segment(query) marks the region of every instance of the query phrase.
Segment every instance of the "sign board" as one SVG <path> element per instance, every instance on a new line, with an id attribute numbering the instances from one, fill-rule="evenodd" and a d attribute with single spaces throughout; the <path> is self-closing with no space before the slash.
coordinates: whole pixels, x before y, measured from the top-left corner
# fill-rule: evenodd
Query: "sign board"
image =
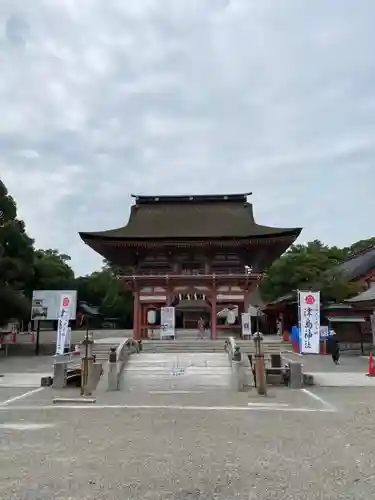
<path id="1" fill-rule="evenodd" d="M 251 325 L 251 317 L 250 313 L 245 313 L 245 312 L 241 314 L 242 334 L 242 336 L 243 338 L 252 336 Z"/>
<path id="2" fill-rule="evenodd" d="M 327 326 L 320 326 L 320 338 L 323 339 L 327 339 L 330 335 L 329 327 Z"/>
<path id="3" fill-rule="evenodd" d="M 160 338 L 167 337 L 175 337 L 175 307 L 161 307 L 161 313 Z"/>
<path id="4" fill-rule="evenodd" d="M 74 297 L 72 293 L 66 292 L 68 293 L 62 293 L 60 299 L 60 309 L 58 321 L 57 335 L 56 348 L 56 354 L 63 354 L 66 342 L 69 336 L 69 326 L 71 303 Z"/>
<path id="5" fill-rule="evenodd" d="M 71 319 L 75 319 L 76 315 L 77 295 L 77 290 L 71 290 L 65 291 L 63 290 L 33 290 L 31 316 L 31 320 L 58 320 L 61 312 L 61 298 L 64 293 L 69 297 L 70 301 L 69 306 L 69 315 Z"/>
<path id="6" fill-rule="evenodd" d="M 300 291 L 298 292 L 299 306 L 299 319 L 300 327 L 301 353 L 319 354 L 320 350 L 320 292 Z"/>

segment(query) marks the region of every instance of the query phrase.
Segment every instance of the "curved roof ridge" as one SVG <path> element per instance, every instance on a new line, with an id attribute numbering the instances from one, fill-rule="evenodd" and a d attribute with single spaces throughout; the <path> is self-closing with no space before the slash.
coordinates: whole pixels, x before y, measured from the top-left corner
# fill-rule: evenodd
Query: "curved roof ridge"
<path id="1" fill-rule="evenodd" d="M 181 195 L 141 195 L 131 194 L 131 197 L 135 199 L 136 204 L 146 204 L 155 205 L 167 203 L 187 204 L 191 203 L 235 201 L 242 202 L 246 202 L 248 196 L 252 195 L 251 191 L 243 193 L 233 193 L 213 194 Z"/>
<path id="2" fill-rule="evenodd" d="M 355 280 L 361 277 L 366 275 L 369 271 L 375 267 L 375 245 L 372 246 L 361 251 L 352 256 L 337 266 L 337 271 L 344 277 L 350 281 Z"/>
<path id="3" fill-rule="evenodd" d="M 374 249 L 375 249 L 375 244 L 372 244 L 350 255 L 345 262 L 356 258 L 369 252 Z"/>

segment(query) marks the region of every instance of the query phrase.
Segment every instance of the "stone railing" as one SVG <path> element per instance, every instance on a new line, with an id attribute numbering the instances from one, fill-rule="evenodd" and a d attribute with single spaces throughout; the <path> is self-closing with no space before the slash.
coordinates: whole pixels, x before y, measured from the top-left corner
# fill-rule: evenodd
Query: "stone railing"
<path id="1" fill-rule="evenodd" d="M 138 342 L 132 339 L 126 339 L 116 348 L 111 348 L 111 352 L 109 353 L 108 372 L 108 385 L 107 390 L 110 391 L 121 390 L 121 383 L 124 369 L 128 361 L 131 354 L 135 353 L 139 353 L 142 349 L 142 344 L 140 341 Z"/>
<path id="2" fill-rule="evenodd" d="M 56 388 L 61 389 L 66 387 L 68 382 L 68 370 L 73 368 L 77 364 L 77 369 L 81 369 L 81 358 L 72 352 L 67 352 L 67 353 L 55 355 L 53 365 L 53 377 L 52 375 L 53 387 Z"/>
<path id="3" fill-rule="evenodd" d="M 225 345 L 225 349 L 228 355 L 229 361 L 231 365 L 232 369 L 231 385 L 232 389 L 238 391 L 243 391 L 247 389 L 245 388 L 253 385 L 253 380 L 252 373 L 248 356 L 240 351 L 240 348 L 236 344 L 235 338 L 231 336 L 226 340 Z"/>

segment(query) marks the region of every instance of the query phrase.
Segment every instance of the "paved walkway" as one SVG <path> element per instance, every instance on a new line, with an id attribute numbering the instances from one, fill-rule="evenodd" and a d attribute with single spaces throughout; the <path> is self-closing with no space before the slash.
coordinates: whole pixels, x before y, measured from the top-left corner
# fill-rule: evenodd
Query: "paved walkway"
<path id="1" fill-rule="evenodd" d="M 331 356 L 313 355 L 298 355 L 294 353 L 286 353 L 284 358 L 301 362 L 303 365 L 303 372 L 306 374 L 313 374 L 315 385 L 329 387 L 375 387 L 375 378 L 370 378 L 366 376 L 368 369 L 368 359 L 365 357 L 354 355 L 345 354 L 341 356 L 339 365 L 335 365 L 332 361 Z"/>
<path id="2" fill-rule="evenodd" d="M 339 365 L 335 365 L 332 360 L 331 356 L 327 355 L 298 355 L 292 352 L 288 352 L 283 355 L 285 359 L 289 359 L 303 363 L 305 373 L 306 372 L 312 373 L 317 372 L 327 372 L 338 373 L 342 372 L 367 373 L 368 367 L 368 359 L 362 356 L 346 354 L 341 355 Z"/>
<path id="3" fill-rule="evenodd" d="M 9 373 L 4 375 L 0 377 L 0 388 L 5 387 L 18 387 L 33 388 L 40 387 L 42 377 L 51 376 L 52 370 L 49 371 L 36 373 L 19 372 L 21 373 Z"/>
<path id="4" fill-rule="evenodd" d="M 26 376 L 30 376 L 28 375 L 34 373 L 48 372 L 49 376 L 52 372 L 52 370 L 54 359 L 52 356 L 11 356 L 7 357 L 0 357 L 0 382 L 3 377 L 1 375 L 6 375 L 14 373 L 22 373 Z"/>
<path id="5" fill-rule="evenodd" d="M 315 385 L 327 387 L 375 387 L 375 378 L 366 376 L 367 375 L 363 373 L 347 372 L 340 372 L 335 373 L 329 372 L 314 372 L 313 374 Z"/>
<path id="6" fill-rule="evenodd" d="M 140 391 L 147 391 L 151 390 L 162 391 L 189 391 L 204 387 L 217 387 L 227 388 L 230 386 L 231 368 L 229 364 L 227 353 L 141 353 L 143 354 L 131 356 L 129 363 L 124 371 L 123 380 L 123 386 L 124 390 Z"/>

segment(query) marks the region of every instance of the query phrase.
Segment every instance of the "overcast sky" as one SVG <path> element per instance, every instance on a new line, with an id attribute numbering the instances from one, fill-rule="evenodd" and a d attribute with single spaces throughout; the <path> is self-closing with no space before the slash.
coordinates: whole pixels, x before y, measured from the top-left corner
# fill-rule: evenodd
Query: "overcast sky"
<path id="1" fill-rule="evenodd" d="M 102 259 L 80 241 L 77 231 L 106 230 L 126 224 L 132 194 L 219 193 L 252 191 L 255 215 L 259 223 L 284 227 L 303 226 L 300 242 L 318 238 L 327 243 L 341 245 L 375 235 L 375 56 L 375 0 L 0 0 L 0 69 L 0 175 L 17 201 L 19 212 L 38 247 L 55 248 L 71 255 L 75 271 L 83 275 L 99 267 Z"/>

